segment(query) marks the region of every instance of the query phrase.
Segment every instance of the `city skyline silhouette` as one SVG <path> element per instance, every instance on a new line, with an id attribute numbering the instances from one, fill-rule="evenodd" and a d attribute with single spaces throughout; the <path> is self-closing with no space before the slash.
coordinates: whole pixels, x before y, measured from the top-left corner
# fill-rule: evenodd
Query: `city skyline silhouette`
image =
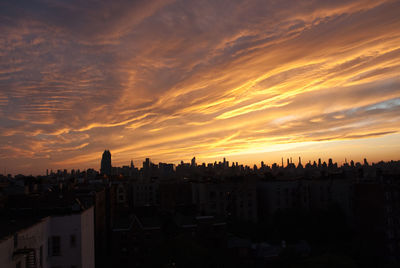
<path id="1" fill-rule="evenodd" d="M 332 267 L 392 268 L 400 266 L 400 1 L 252 0 L 2 0 L 0 6 L 0 268 L 12 268 L 211 267 L 327 268 Z"/>

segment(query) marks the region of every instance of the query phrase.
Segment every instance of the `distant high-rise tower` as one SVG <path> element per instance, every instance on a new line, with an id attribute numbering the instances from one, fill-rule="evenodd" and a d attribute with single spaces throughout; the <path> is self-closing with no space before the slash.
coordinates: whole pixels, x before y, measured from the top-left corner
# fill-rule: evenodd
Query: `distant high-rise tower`
<path id="1" fill-rule="evenodd" d="M 100 173 L 104 175 L 106 175 L 110 176 L 111 174 L 111 152 L 110 154 L 109 150 L 105 150 L 102 156 L 101 165 Z"/>

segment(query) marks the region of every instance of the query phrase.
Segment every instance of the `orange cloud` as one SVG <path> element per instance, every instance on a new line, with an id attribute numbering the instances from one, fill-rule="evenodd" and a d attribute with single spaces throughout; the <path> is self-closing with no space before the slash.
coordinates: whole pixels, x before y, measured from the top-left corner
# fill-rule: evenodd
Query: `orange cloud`
<path id="1" fill-rule="evenodd" d="M 0 42 L 0 129 L 1 157 L 16 172 L 43 172 L 46 168 L 97 167 L 101 153 L 106 148 L 111 150 L 115 164 L 127 163 L 132 157 L 137 163 L 146 156 L 161 161 L 176 161 L 196 155 L 199 159 L 210 160 L 224 156 L 240 159 L 276 161 L 280 153 L 287 154 L 292 150 L 310 157 L 330 151 L 341 157 L 346 153 L 334 149 L 339 146 L 350 155 L 359 157 L 365 148 L 365 154 L 373 155 L 372 146 L 379 143 L 377 155 L 388 160 L 400 151 L 390 143 L 399 138 L 400 102 L 400 41 L 398 12 L 400 5 L 397 1 L 348 1 L 342 2 L 308 1 L 295 2 L 235 1 L 227 4 L 217 1 L 196 2 L 132 1 L 118 0 L 115 6 L 101 0 L 97 7 L 89 7 L 77 1 L 60 2 L 51 6 L 41 2 L 27 10 L 24 17 L 19 15 L 20 4 L 8 3 L 0 13 L 0 28 L 4 37 Z M 58 18 L 75 13 L 76 21 L 65 21 Z M 358 146 L 347 146 L 352 141 Z"/>

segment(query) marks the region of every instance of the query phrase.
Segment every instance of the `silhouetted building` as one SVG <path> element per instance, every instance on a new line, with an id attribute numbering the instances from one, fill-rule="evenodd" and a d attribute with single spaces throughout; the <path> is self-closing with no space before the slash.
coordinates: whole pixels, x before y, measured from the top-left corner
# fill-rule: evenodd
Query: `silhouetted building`
<path id="1" fill-rule="evenodd" d="M 234 183 L 192 183 L 192 201 L 197 207 L 201 215 L 212 215 L 221 216 L 232 219 L 253 222 L 257 222 L 257 199 L 256 184 L 248 182 L 236 182 Z"/>
<path id="2" fill-rule="evenodd" d="M 111 162 L 111 153 L 108 151 L 110 150 L 105 150 L 102 156 L 101 165 L 100 173 L 103 175 L 107 175 L 110 176 L 111 174 L 112 167 Z"/>
<path id="3" fill-rule="evenodd" d="M 132 191 L 132 200 L 133 204 L 131 204 L 133 207 L 150 206 L 158 205 L 159 203 L 158 198 L 159 200 L 159 185 L 157 181 L 153 182 L 149 181 L 149 182 L 144 181 L 142 182 L 136 182 L 132 184 L 131 183 Z"/>
<path id="4" fill-rule="evenodd" d="M 354 185 L 354 202 L 355 224 L 358 244 L 357 247 L 362 257 L 371 262 L 377 262 L 381 261 L 382 257 L 387 261 L 399 261 L 400 257 L 400 223 L 399 219 L 400 211 L 400 193 L 398 185 L 388 182 L 362 182 Z"/>
<path id="5" fill-rule="evenodd" d="M 351 211 L 351 184 L 348 180 L 338 179 L 329 179 L 324 180 L 320 179 L 292 179 L 282 180 L 275 180 L 259 182 L 257 187 L 258 197 L 259 215 L 260 219 L 266 221 L 270 220 L 275 213 L 279 211 L 285 211 L 293 209 L 300 210 L 325 210 L 334 205 L 340 207 L 347 217 L 350 217 Z"/>

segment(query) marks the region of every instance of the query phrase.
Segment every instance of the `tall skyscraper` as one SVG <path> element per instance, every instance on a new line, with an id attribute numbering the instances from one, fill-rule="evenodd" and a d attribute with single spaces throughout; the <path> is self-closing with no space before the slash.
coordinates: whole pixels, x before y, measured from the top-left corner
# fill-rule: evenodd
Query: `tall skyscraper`
<path id="1" fill-rule="evenodd" d="M 109 150 L 105 150 L 102 156 L 101 165 L 100 173 L 104 175 L 106 175 L 110 176 L 111 174 L 111 152 L 110 154 Z"/>

